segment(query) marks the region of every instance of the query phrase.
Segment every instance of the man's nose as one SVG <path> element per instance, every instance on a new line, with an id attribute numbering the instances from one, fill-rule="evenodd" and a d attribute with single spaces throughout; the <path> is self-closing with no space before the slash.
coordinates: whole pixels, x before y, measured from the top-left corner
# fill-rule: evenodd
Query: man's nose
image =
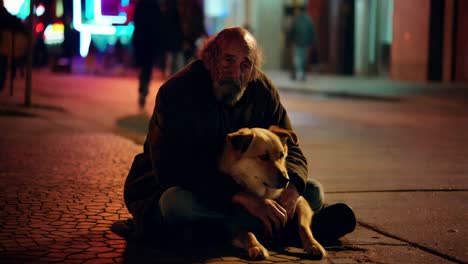
<path id="1" fill-rule="evenodd" d="M 240 75 L 240 65 L 234 64 L 230 66 L 229 67 L 225 73 L 226 77 L 229 77 L 234 79 L 238 79 Z"/>

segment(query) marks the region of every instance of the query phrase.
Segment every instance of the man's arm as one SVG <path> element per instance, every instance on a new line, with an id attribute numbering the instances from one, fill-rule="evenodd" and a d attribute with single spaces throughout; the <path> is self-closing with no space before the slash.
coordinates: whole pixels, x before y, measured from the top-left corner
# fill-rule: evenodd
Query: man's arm
<path id="1" fill-rule="evenodd" d="M 308 174 L 307 161 L 299 145 L 288 140 L 288 155 L 286 159 L 286 164 L 290 181 L 296 188 L 299 194 L 302 194 L 305 188 L 305 184 L 307 180 Z M 272 125 L 275 125 L 281 128 L 289 130 L 293 130 L 289 117 L 286 110 L 281 103 L 279 95 L 276 88 L 266 76 L 263 84 L 269 88 L 271 97 L 266 107 L 269 114 L 269 123 L 267 123 L 265 127 L 267 128 Z"/>
<path id="2" fill-rule="evenodd" d="M 287 168 L 290 179 L 290 183 L 277 200 L 279 204 L 287 210 L 289 219 L 293 218 L 295 205 L 297 199 L 303 192 L 305 188 L 305 184 L 308 176 L 307 161 L 303 153 L 298 144 L 296 144 L 288 140 L 288 155 L 286 161 Z M 271 95 L 271 99 L 268 106 L 269 110 L 271 113 L 270 125 L 276 125 L 284 129 L 293 130 L 290 120 L 285 109 L 281 103 L 279 95 L 276 88 L 266 76 L 264 84 L 270 88 Z"/>

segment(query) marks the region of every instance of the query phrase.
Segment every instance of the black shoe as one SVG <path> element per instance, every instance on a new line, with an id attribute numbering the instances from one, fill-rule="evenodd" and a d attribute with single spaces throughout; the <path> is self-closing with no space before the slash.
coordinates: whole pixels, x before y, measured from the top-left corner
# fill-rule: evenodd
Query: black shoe
<path id="1" fill-rule="evenodd" d="M 314 215 L 312 226 L 314 237 L 319 243 L 324 244 L 330 243 L 335 241 L 349 233 L 355 230 L 356 224 L 356 220 L 355 215 L 352 209 L 349 205 L 342 203 L 338 203 L 331 205 L 325 206 L 319 211 Z"/>
<path id="2" fill-rule="evenodd" d="M 131 239 L 135 238 L 136 234 L 136 226 L 133 220 L 132 219 L 129 219 L 125 220 L 118 220 L 114 222 L 111 226 L 111 231 L 112 231 L 116 234 L 126 239 Z"/>
<path id="3" fill-rule="evenodd" d="M 139 97 L 138 104 L 139 102 L 139 107 L 142 108 L 144 108 L 146 99 L 146 96 L 144 96 L 140 95 Z"/>

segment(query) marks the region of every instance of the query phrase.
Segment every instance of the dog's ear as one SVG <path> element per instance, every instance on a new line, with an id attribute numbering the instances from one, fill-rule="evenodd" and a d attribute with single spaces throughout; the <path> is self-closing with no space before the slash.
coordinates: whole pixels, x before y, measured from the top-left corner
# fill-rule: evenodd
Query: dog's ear
<path id="1" fill-rule="evenodd" d="M 297 145 L 299 141 L 297 135 L 291 130 L 287 130 L 274 125 L 273 125 L 269 127 L 269 130 L 274 133 L 280 138 L 283 143 L 286 143 L 287 141 L 288 140 L 295 145 Z"/>
<path id="2" fill-rule="evenodd" d="M 243 153 L 247 150 L 252 141 L 253 137 L 253 133 L 250 129 L 246 128 L 243 128 L 235 132 L 231 133 L 227 135 L 227 139 L 235 149 Z"/>

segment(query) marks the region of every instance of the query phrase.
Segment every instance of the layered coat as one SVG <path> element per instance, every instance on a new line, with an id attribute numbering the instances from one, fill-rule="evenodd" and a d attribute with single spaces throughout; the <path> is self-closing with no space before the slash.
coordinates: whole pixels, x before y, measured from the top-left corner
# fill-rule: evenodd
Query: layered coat
<path id="1" fill-rule="evenodd" d="M 136 156 L 126 181 L 124 194 L 127 207 L 138 222 L 146 223 L 150 219 L 149 215 L 156 210 L 160 196 L 170 186 L 179 186 L 191 191 L 210 206 L 225 208 L 231 197 L 241 189 L 230 177 L 219 173 L 217 169 L 218 160 L 222 153 L 226 135 L 243 127 L 256 127 L 267 128 L 273 124 L 286 129 L 292 129 L 287 113 L 280 101 L 277 90 L 268 78 L 263 74 L 256 80 L 250 82 L 240 101 L 231 107 L 217 102 L 213 94 L 212 81 L 209 73 L 202 61 L 196 60 L 180 71 L 163 85 L 158 92 L 154 111 L 150 121 L 148 133 L 144 146 L 144 152 Z M 304 191 L 307 174 L 307 165 L 306 160 L 298 145 L 289 142 L 287 162 L 288 173 L 292 183 L 296 186 L 300 193 Z"/>

